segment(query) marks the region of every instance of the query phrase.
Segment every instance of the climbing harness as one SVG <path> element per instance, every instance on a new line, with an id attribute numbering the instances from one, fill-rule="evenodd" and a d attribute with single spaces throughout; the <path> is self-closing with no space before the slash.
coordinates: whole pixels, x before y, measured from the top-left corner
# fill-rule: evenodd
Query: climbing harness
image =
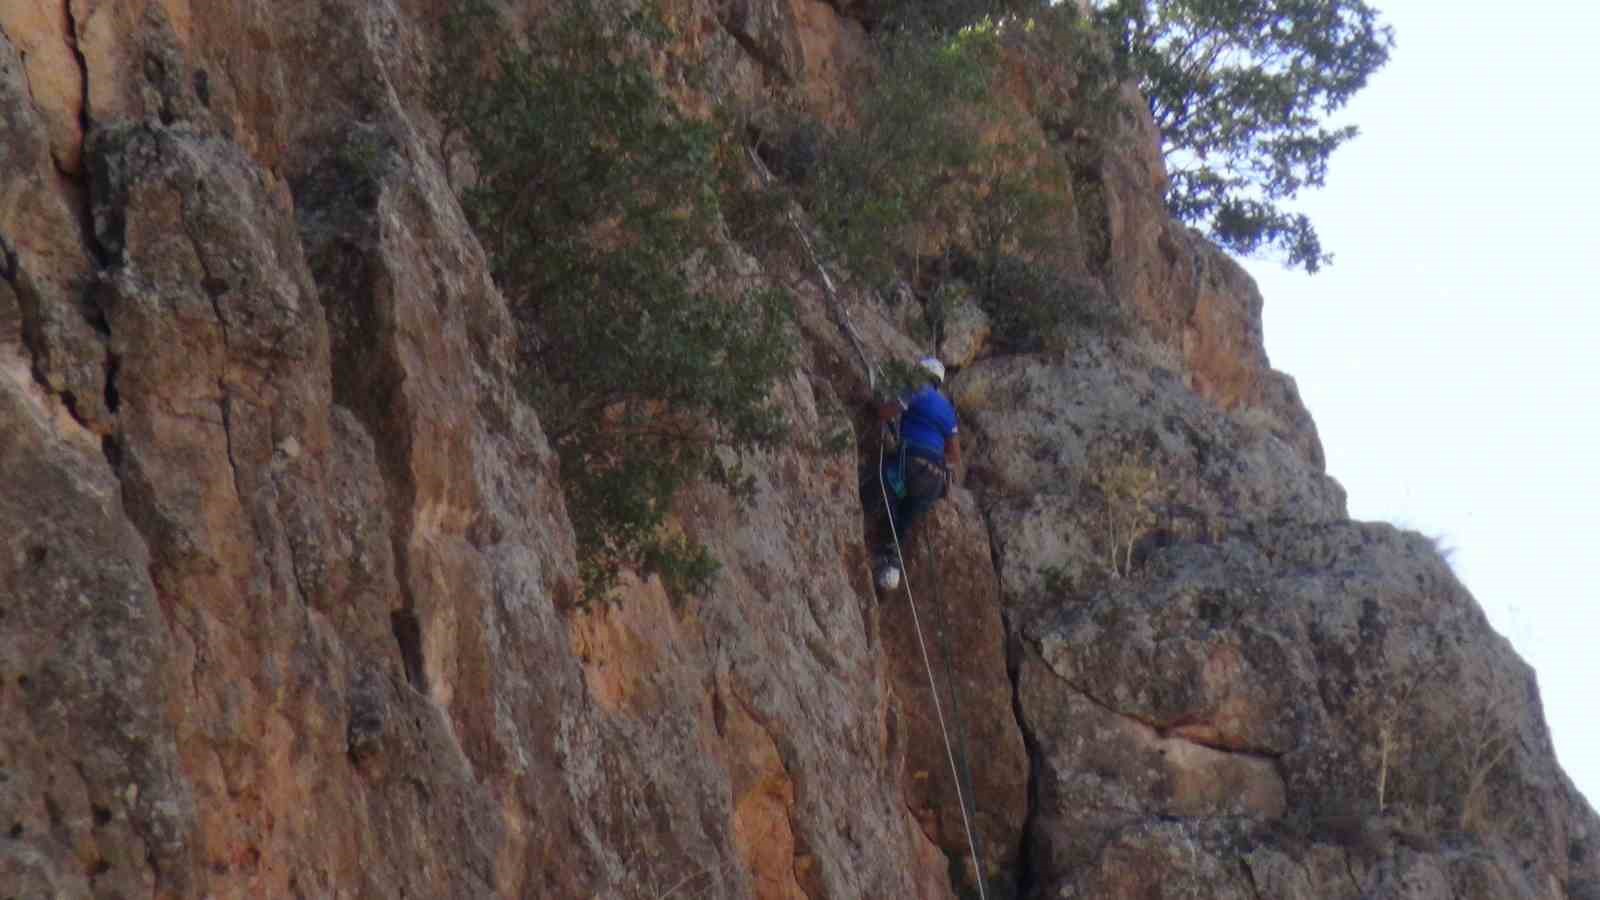
<path id="1" fill-rule="evenodd" d="M 880 468 L 880 477 L 886 480 L 889 493 L 897 500 L 904 499 L 907 488 L 907 475 L 908 449 L 906 443 L 897 439 L 898 450 L 897 459 L 894 467 L 886 473 Z M 882 446 L 880 441 L 880 456 L 882 452 Z"/>
<path id="2" fill-rule="evenodd" d="M 950 733 L 946 724 L 935 675 L 921 626 L 904 556 L 892 515 L 889 515 L 890 532 L 900 571 L 906 574 L 905 587 L 916 636 L 923 660 L 944 745 L 953 777 L 964 830 L 973 862 L 979 900 L 987 900 L 982 859 L 977 850 L 977 842 L 968 811 L 967 794 L 974 795 L 973 814 L 977 809 L 969 767 L 964 791 L 961 769 L 957 764 Z M 867 356 L 862 341 L 835 289 L 833 282 L 793 209 L 786 210 L 786 217 L 820 278 L 831 311 L 866 370 L 869 390 L 877 390 L 877 372 Z M 889 490 L 885 481 L 883 443 L 880 439 L 877 473 L 886 513 L 890 508 Z M 746 151 L 765 186 L 774 178 L 752 147 Z M 945 648 L 946 673 L 952 697 L 954 715 L 960 728 L 956 686 L 950 668 L 947 642 Z M 965 734 L 961 727 L 962 756 L 967 757 Z M 904 446 L 899 473 L 904 477 Z"/>
<path id="3" fill-rule="evenodd" d="M 913 621 L 914 630 L 927 675 L 936 715 L 953 778 L 965 834 L 973 860 L 975 880 L 978 886 L 979 900 L 986 900 L 985 881 L 982 861 L 976 849 L 976 841 L 968 812 L 966 793 L 963 789 L 961 771 L 957 764 L 949 730 L 946 724 L 935 675 L 923 633 L 903 551 L 892 515 L 888 515 L 889 527 L 896 558 L 904 578 L 905 589 Z M 880 440 L 878 463 L 879 485 L 887 513 L 891 502 L 883 473 L 884 451 Z M 950 688 L 954 699 L 956 690 L 952 679 Z M 948 651 L 946 661 L 948 671 Z"/>

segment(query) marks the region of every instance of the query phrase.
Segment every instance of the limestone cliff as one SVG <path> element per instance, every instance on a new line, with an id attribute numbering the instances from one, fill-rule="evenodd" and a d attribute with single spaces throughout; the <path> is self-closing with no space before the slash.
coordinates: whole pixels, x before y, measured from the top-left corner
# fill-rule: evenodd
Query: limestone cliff
<path id="1" fill-rule="evenodd" d="M 862 421 L 844 450 L 817 440 L 868 394 L 819 287 L 794 273 L 802 363 L 780 398 L 801 439 L 761 461 L 752 503 L 703 486 L 680 499 L 679 521 L 724 563 L 707 597 L 671 598 L 655 580 L 629 580 L 616 606 L 577 608 L 574 539 L 551 446 L 513 384 L 515 329 L 462 212 L 423 87 L 443 5 L 420 0 L 250 0 L 209 6 L 180 0 L 44 0 L 0 6 L 0 872 L 0 897 L 564 897 L 941 898 L 972 891 L 967 844 L 907 602 L 871 590 L 856 465 L 875 451 Z M 1270 369 L 1261 343 L 1260 298 L 1239 266 L 1164 215 L 1154 142 L 1134 140 L 1097 167 L 1107 264 L 1081 275 L 1136 323 L 1130 336 L 1079 339 L 1065 352 L 1007 357 L 985 346 L 980 325 L 946 336 L 964 366 L 951 385 L 970 432 L 967 476 L 921 536 L 910 573 L 969 757 L 988 896 L 1113 898 L 1600 898 L 1600 823 L 1554 762 L 1534 680 L 1426 540 L 1386 526 L 1351 522 L 1291 380 Z M 683 45 L 714 72 L 712 89 L 740 97 L 796 88 L 817 110 L 844 115 L 867 41 L 862 4 L 816 0 L 673 0 L 665 5 Z M 920 351 L 880 299 L 848 290 L 843 299 L 877 359 Z"/>

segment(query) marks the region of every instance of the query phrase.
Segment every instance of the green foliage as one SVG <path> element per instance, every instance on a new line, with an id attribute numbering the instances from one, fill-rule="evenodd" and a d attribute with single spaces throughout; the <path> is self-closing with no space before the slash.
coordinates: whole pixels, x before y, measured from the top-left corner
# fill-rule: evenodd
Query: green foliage
<path id="1" fill-rule="evenodd" d="M 1096 535 L 1106 556 L 1104 562 L 1106 573 L 1113 577 L 1127 577 L 1132 574 L 1134 550 L 1137 544 L 1158 522 L 1158 508 L 1166 491 L 1152 451 L 1126 436 L 1120 436 L 1099 444 L 1091 451 L 1085 485 L 1098 495 L 1100 533 Z"/>
<path id="2" fill-rule="evenodd" d="M 905 395 L 928 384 L 930 379 L 927 372 L 914 363 L 892 358 L 881 363 L 878 371 L 879 381 L 877 386 L 878 398 L 885 402 Z"/>
<path id="3" fill-rule="evenodd" d="M 1056 153 L 1053 169 L 1038 173 L 1052 181 L 1069 181 L 1074 213 L 1075 252 L 1090 269 L 1105 274 L 1110 268 L 1109 212 L 1104 182 L 1104 157 L 1121 143 L 1131 116 L 1123 91 L 1124 76 L 1100 22 L 1080 14 L 1075 4 L 1067 3 L 1042 12 L 1008 32 L 1009 43 L 1017 52 L 1039 97 L 1034 114 Z M 1023 259 L 1037 265 L 1036 253 L 1024 250 Z M 1059 241 L 1059 232 L 1049 236 Z"/>
<path id="4" fill-rule="evenodd" d="M 926 335 L 920 336 L 914 332 L 912 336 L 921 338 L 930 346 L 939 347 L 945 339 L 946 327 L 950 317 L 958 305 L 967 297 L 969 290 L 965 285 L 956 281 L 946 280 L 941 282 L 928 295 L 923 304 L 922 329 Z"/>
<path id="5" fill-rule="evenodd" d="M 1069 163 L 1077 164 L 1086 149 L 1097 157 L 1104 145 L 1120 139 L 1130 118 L 1125 96 L 1126 65 L 1120 60 L 1099 16 L 1084 16 L 1075 2 L 1060 2 L 1032 11 L 1027 17 L 1006 19 L 1000 34 L 1012 67 L 1025 73 L 1025 82 L 1019 87 L 1032 97 L 1031 113 L 1054 146 Z"/>
<path id="6" fill-rule="evenodd" d="M 711 555 L 706 547 L 683 536 L 674 534 L 656 536 L 644 546 L 641 562 L 644 569 L 658 574 L 670 596 L 701 595 L 708 591 L 721 566 Z"/>
<path id="7" fill-rule="evenodd" d="M 862 16 L 869 26 L 881 31 L 899 30 L 948 35 L 986 19 L 997 20 L 1010 16 L 1031 14 L 1050 5 L 1046 0 L 871 0 L 863 5 Z"/>
<path id="8" fill-rule="evenodd" d="M 688 483 L 705 478 L 736 490 L 749 484 L 735 453 L 774 446 L 785 434 L 786 422 L 769 400 L 772 387 L 791 370 L 786 297 L 773 290 L 746 290 L 725 298 L 703 287 L 715 279 L 719 190 L 716 164 L 725 140 L 715 125 L 686 119 L 663 93 L 641 53 L 664 36 L 658 21 L 639 13 L 623 16 L 588 2 L 571 3 L 545 30 L 486 46 L 484 36 L 504 33 L 484 3 L 470 2 L 452 13 L 432 95 L 445 118 L 447 140 L 459 139 L 476 166 L 476 178 L 464 192 L 463 206 L 490 256 L 493 276 L 510 303 L 519 327 L 523 384 L 559 456 L 568 509 L 576 531 L 586 600 L 606 595 L 623 566 L 659 572 L 672 588 L 704 589 L 716 568 L 703 546 L 663 530 L 672 499 Z"/>
<path id="9" fill-rule="evenodd" d="M 1081 135 L 1114 133 L 1121 124 L 1109 45 L 1074 7 L 1034 5 L 1028 18 L 983 19 L 952 34 L 908 27 L 880 36 L 879 70 L 870 91 L 859 100 L 858 127 L 832 135 L 792 126 L 776 137 L 767 154 L 798 183 L 798 195 L 837 263 L 881 289 L 898 280 L 909 283 L 924 305 L 919 338 L 937 347 L 951 300 L 969 290 L 990 315 L 1001 345 L 1017 352 L 1057 347 L 1069 329 L 1110 325 L 1106 308 L 1075 274 L 1105 257 L 1104 205 L 1097 179 L 1080 177 L 1074 159 L 1101 149 Z M 1000 77 L 1020 62 L 1037 83 L 1032 105 L 1000 88 Z"/>
<path id="10" fill-rule="evenodd" d="M 923 34 L 897 33 L 881 41 L 880 71 L 871 91 L 862 99 L 857 128 L 835 135 L 802 190 L 804 204 L 841 264 L 876 285 L 887 284 L 925 252 L 928 223 L 948 223 L 971 198 L 971 181 L 957 176 L 976 169 L 985 152 L 980 140 L 983 120 L 992 114 L 984 105 L 999 53 L 994 27 L 968 29 L 951 38 L 931 38 Z"/>
<path id="11" fill-rule="evenodd" d="M 346 133 L 343 141 L 336 150 L 335 162 L 342 169 L 341 174 L 347 183 L 367 184 L 376 180 L 383 174 L 382 170 L 394 151 L 391 141 L 379 130 L 357 126 Z"/>
<path id="12" fill-rule="evenodd" d="M 1245 255 L 1270 248 L 1284 255 L 1289 263 L 1313 272 L 1329 260 L 1309 219 L 1283 208 L 1302 188 L 1322 186 L 1330 153 L 1357 134 L 1355 126 L 1327 127 L 1326 117 L 1343 106 L 1387 60 L 1393 33 L 1363 0 L 1109 0 L 1099 14 L 1116 41 L 1122 61 L 1137 78 L 1160 130 L 1171 175 L 1168 206 L 1182 220 L 1203 225 L 1220 244 Z"/>
<path id="13" fill-rule="evenodd" d="M 994 337 L 1001 347 L 1014 352 L 1036 352 L 1062 349 L 1070 333 L 1087 328 L 1106 332 L 1119 326 L 1103 294 L 1091 288 L 1090 281 L 1070 276 L 1050 266 L 1038 264 L 1014 255 L 1002 254 L 991 261 L 976 266 L 971 270 L 977 290 L 978 302 L 988 315 Z"/>
<path id="14" fill-rule="evenodd" d="M 840 455 L 849 451 L 855 444 L 855 436 L 853 431 L 847 423 L 842 426 L 836 426 L 828 431 L 819 442 L 820 449 L 825 453 L 831 455 Z"/>
<path id="15" fill-rule="evenodd" d="M 847 453 L 854 448 L 856 441 L 855 431 L 850 414 L 834 392 L 823 384 L 815 384 L 814 388 L 821 426 L 819 430 L 816 449 L 824 455 L 835 456 Z"/>
<path id="16" fill-rule="evenodd" d="M 1047 565 L 1040 570 L 1041 585 L 1046 594 L 1055 599 L 1060 599 L 1068 596 L 1075 592 L 1075 580 L 1066 567 L 1059 565 Z"/>
<path id="17" fill-rule="evenodd" d="M 1063 265 L 1061 228 L 1053 227 L 1052 215 L 1065 191 L 1060 189 L 1064 176 L 1063 168 L 1054 156 L 1039 152 L 1040 162 L 1030 167 L 1001 172 L 989 178 L 982 194 L 973 205 L 968 232 L 968 245 L 985 279 L 1008 259 L 1017 259 L 1039 265 Z M 1054 181 L 1058 190 L 1046 194 L 1040 187 Z"/>

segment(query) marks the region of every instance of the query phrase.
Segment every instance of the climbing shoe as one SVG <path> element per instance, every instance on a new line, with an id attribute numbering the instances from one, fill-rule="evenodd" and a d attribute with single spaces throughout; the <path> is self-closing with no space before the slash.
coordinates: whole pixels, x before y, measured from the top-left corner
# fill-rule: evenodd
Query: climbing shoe
<path id="1" fill-rule="evenodd" d="M 901 573 L 899 568 L 892 564 L 885 564 L 878 569 L 876 580 L 877 585 L 880 590 L 891 591 L 897 588 L 901 579 Z"/>

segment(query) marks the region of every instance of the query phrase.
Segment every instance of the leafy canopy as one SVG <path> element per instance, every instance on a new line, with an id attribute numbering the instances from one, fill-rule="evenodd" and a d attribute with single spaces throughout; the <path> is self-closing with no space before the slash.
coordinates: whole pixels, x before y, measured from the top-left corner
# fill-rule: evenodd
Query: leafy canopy
<path id="1" fill-rule="evenodd" d="M 1011 16 L 1025 16 L 1056 5 L 1046 0 L 868 0 L 859 6 L 859 16 L 871 29 L 882 32 L 903 31 L 950 35 L 983 20 L 998 21 Z"/>
<path id="2" fill-rule="evenodd" d="M 774 291 L 729 289 L 723 297 L 706 286 L 717 282 L 718 159 L 726 141 L 715 125 L 686 118 L 663 92 L 640 48 L 666 37 L 658 19 L 643 14 L 620 15 L 588 2 L 571 3 L 551 24 L 518 42 L 478 43 L 505 32 L 485 3 L 474 1 L 452 14 L 433 92 L 449 138 L 460 138 L 477 169 L 462 204 L 490 257 L 492 273 L 518 320 L 523 384 L 560 458 L 564 493 L 576 533 L 585 600 L 604 597 L 623 567 L 658 571 L 677 589 L 703 589 L 717 567 L 703 546 L 664 530 L 672 499 L 687 483 L 704 478 L 735 489 L 745 484 L 739 453 L 773 447 L 785 436 L 787 422 L 770 400 L 773 387 L 792 369 L 786 299 Z"/>
<path id="3" fill-rule="evenodd" d="M 1270 248 L 1283 254 L 1289 263 L 1313 272 L 1329 260 L 1308 217 L 1288 211 L 1283 204 L 1306 186 L 1322 186 L 1330 154 L 1358 133 L 1355 126 L 1327 127 L 1327 116 L 1344 106 L 1388 59 L 1393 32 L 1363 0 L 1102 0 L 1097 13 L 1116 42 L 1120 58 L 1136 77 L 1160 131 L 1171 178 L 1167 203 L 1177 218 L 1203 226 L 1223 246 L 1246 255 Z"/>
<path id="4" fill-rule="evenodd" d="M 1093 52 L 1106 44 L 1075 6 L 1011 0 L 970 6 L 1010 9 L 1004 16 L 984 16 L 953 30 L 914 23 L 885 28 L 876 36 L 877 72 L 857 99 L 853 126 L 831 131 L 814 127 L 807 132 L 820 146 L 788 174 L 797 182 L 797 198 L 816 225 L 831 259 L 876 288 L 904 284 L 922 301 L 927 339 L 937 345 L 948 310 L 968 294 L 987 311 L 1002 345 L 1018 351 L 1050 346 L 1088 320 L 1089 298 L 1071 273 L 1083 270 L 1094 251 L 1095 185 L 1074 185 L 1072 151 L 1049 136 L 1083 127 L 1109 128 L 1115 91 L 1108 52 Z M 1010 93 L 1004 81 L 1020 67 L 1039 78 L 1038 103 L 1030 104 Z M 1071 120 L 1055 114 L 1068 106 Z M 1038 118 L 1052 109 L 1050 123 Z"/>
<path id="5" fill-rule="evenodd" d="M 995 111 L 986 105 L 998 60 L 998 44 L 994 28 L 969 28 L 953 36 L 909 30 L 887 34 L 877 42 L 879 73 L 859 101 L 858 125 L 827 137 L 827 147 L 801 194 L 802 202 L 841 263 L 876 286 L 887 286 L 930 249 L 930 224 L 956 225 L 969 216 L 974 200 L 974 177 L 989 149 L 980 142 L 984 128 L 995 121 Z"/>

